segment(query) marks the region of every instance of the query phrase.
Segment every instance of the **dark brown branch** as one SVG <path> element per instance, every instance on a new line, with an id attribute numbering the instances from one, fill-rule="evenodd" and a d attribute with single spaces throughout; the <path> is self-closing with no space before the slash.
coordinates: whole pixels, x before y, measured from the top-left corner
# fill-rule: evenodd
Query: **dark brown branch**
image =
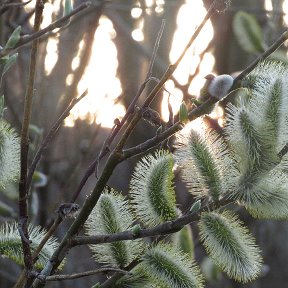
<path id="1" fill-rule="evenodd" d="M 35 155 L 31 165 L 29 171 L 27 179 L 27 187 L 29 187 L 31 183 L 33 175 L 38 163 L 40 160 L 43 153 L 47 146 L 51 141 L 58 131 L 62 124 L 64 120 L 69 114 L 72 108 L 82 99 L 87 95 L 88 91 L 86 90 L 82 95 L 77 98 L 73 99 L 52 127 L 41 144 L 38 150 Z M 53 224 L 47 232 L 36 249 L 33 253 L 32 258 L 34 263 L 42 249 L 46 243 L 50 238 L 53 234 L 62 221 L 62 219 L 59 215 L 54 221 Z M 25 274 L 23 272 L 19 277 L 16 284 L 15 284 L 14 288 L 22 287 L 23 282 Z"/>
<path id="2" fill-rule="evenodd" d="M 189 213 L 172 221 L 168 221 L 157 226 L 152 228 L 143 229 L 138 232 L 137 235 L 130 230 L 125 231 L 113 234 L 100 235 L 90 236 L 77 236 L 71 240 L 70 244 L 73 246 L 92 244 L 109 243 L 121 241 L 126 240 L 132 240 L 142 238 L 151 237 L 155 237 L 161 235 L 165 235 L 174 233 L 180 230 L 186 225 L 192 222 L 199 221 L 201 213 L 208 211 L 218 210 L 216 209 L 222 208 L 227 205 L 233 203 L 233 200 L 229 199 L 224 199 L 216 203 L 212 203 L 208 205 L 203 207 L 196 213 Z"/>
<path id="3" fill-rule="evenodd" d="M 32 270 L 33 264 L 33 260 L 29 242 L 28 227 L 27 187 L 28 154 L 29 146 L 29 127 L 32 111 L 32 105 L 34 90 L 34 82 L 36 71 L 36 63 L 38 47 L 38 39 L 36 39 L 32 45 L 30 60 L 29 72 L 27 88 L 25 93 L 24 110 L 23 120 L 21 134 L 21 146 L 20 165 L 19 198 L 19 229 L 21 229 L 20 233 L 22 244 L 24 259 L 24 263 L 25 269 L 28 273 Z M 37 31 L 41 28 L 40 27 L 44 5 L 41 0 L 36 1 L 35 11 L 34 30 Z M 28 288 L 31 284 L 31 279 L 32 278 L 28 277 L 26 285 Z"/>
<path id="4" fill-rule="evenodd" d="M 286 30 L 272 45 L 257 58 L 245 69 L 234 79 L 234 84 L 232 88 L 235 89 L 235 87 L 237 87 L 239 81 L 240 81 L 248 75 L 259 63 L 267 58 L 281 46 L 288 38 L 288 30 Z M 226 102 L 230 102 L 233 98 L 234 97 L 233 93 L 226 97 L 224 101 Z"/>
<path id="5" fill-rule="evenodd" d="M 146 152 L 150 149 L 155 147 L 164 140 L 171 136 L 178 131 L 182 129 L 181 123 L 177 121 L 174 125 L 164 132 L 155 136 L 152 138 L 134 147 L 127 149 L 123 151 L 123 160 L 135 156 L 144 152 Z M 253 70 L 257 65 L 260 61 L 264 60 L 268 57 L 284 43 L 288 38 L 288 30 L 282 34 L 275 43 L 274 43 L 265 51 L 248 66 L 245 70 L 234 79 L 234 84 L 231 90 L 235 88 L 237 84 L 237 82 L 241 80 Z M 189 120 L 192 121 L 198 117 L 205 114 L 205 111 L 209 111 L 209 109 L 212 105 L 216 103 L 216 99 L 211 98 L 210 99 L 197 108 L 192 110 L 189 114 Z M 223 101 L 227 102 L 231 101 L 234 96 L 231 92 Z M 288 143 L 286 148 L 285 144 L 284 150 L 279 152 L 279 158 L 282 154 L 285 155 L 288 151 Z"/>
<path id="6" fill-rule="evenodd" d="M 44 277 L 43 278 L 44 281 L 59 281 L 76 279 L 93 275 L 101 273 L 114 272 L 120 273 L 123 274 L 128 274 L 129 272 L 120 269 L 114 268 L 110 267 L 112 268 L 106 267 L 108 268 L 102 268 L 94 270 L 87 271 L 79 273 L 70 274 L 56 275 Z"/>
<path id="7" fill-rule="evenodd" d="M 35 155 L 31 165 L 29 171 L 27 179 L 27 188 L 28 190 L 31 184 L 32 178 L 38 163 L 39 162 L 44 151 L 55 136 L 57 133 L 66 117 L 68 117 L 70 112 L 73 107 L 87 95 L 88 91 L 89 90 L 85 90 L 78 98 L 74 98 L 60 116 L 50 130 L 46 136 L 43 140 L 38 150 Z"/>
<path id="8" fill-rule="evenodd" d="M 51 237 L 54 233 L 59 225 L 62 221 L 62 219 L 59 215 L 54 221 L 52 225 L 47 232 L 36 249 L 34 251 L 32 255 L 33 259 L 33 263 L 35 263 L 37 261 L 37 257 L 46 243 Z M 19 276 L 13 288 L 22 288 L 25 280 L 25 271 L 22 271 L 22 272 Z"/>
<path id="9" fill-rule="evenodd" d="M 138 145 L 134 147 L 123 150 L 123 154 L 122 161 L 129 158 L 143 153 L 155 147 L 163 141 L 167 139 L 174 134 L 179 131 L 183 129 L 183 124 L 179 121 L 172 126 L 163 132 L 155 135 L 154 137 L 147 140 L 145 142 Z M 197 107 L 190 112 L 189 113 L 189 120 L 192 121 L 203 115 L 207 113 L 207 111 L 210 111 L 210 107 L 216 103 L 218 101 L 214 98 L 210 98 L 205 102 L 201 105 Z"/>
<path id="10" fill-rule="evenodd" d="M 206 23 L 209 19 L 215 12 L 215 7 L 217 4 L 218 0 L 214 0 L 207 12 L 207 13 L 202 21 L 193 34 L 188 43 L 183 50 L 179 57 L 174 64 L 169 65 L 166 71 L 160 80 L 155 86 L 149 94 L 143 104 L 142 109 L 144 109 L 150 105 L 153 100 L 161 90 L 166 82 L 172 75 L 189 49 L 192 45 L 203 28 Z M 134 129 L 136 125 L 141 118 L 141 112 L 137 112 L 139 113 L 135 113 L 133 118 L 126 129 L 121 138 L 115 149 L 118 152 L 122 150 L 125 144 L 131 133 Z"/>
<path id="11" fill-rule="evenodd" d="M 17 7 L 24 6 L 31 2 L 33 0 L 29 0 L 29 1 L 17 3 L 10 3 L 7 1 L 3 2 L 5 3 L 0 4 L 0 16 L 10 9 L 11 8 Z"/>
<path id="12" fill-rule="evenodd" d="M 288 152 L 288 142 L 281 150 L 278 154 L 278 156 L 281 160 Z"/>

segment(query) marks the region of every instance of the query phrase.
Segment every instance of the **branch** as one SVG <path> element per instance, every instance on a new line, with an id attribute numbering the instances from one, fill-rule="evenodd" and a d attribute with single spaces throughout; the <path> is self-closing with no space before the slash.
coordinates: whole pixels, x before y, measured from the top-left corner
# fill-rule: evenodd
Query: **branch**
<path id="1" fill-rule="evenodd" d="M 97 167 L 100 161 L 109 151 L 109 147 L 133 111 L 136 103 L 139 98 L 144 90 L 151 77 L 153 68 L 155 61 L 160 42 L 164 30 L 165 22 L 163 19 L 159 32 L 157 36 L 149 66 L 145 81 L 142 84 L 138 90 L 133 100 L 128 107 L 127 111 L 122 119 L 119 124 L 115 124 L 110 134 L 105 141 L 100 151 L 98 156 L 89 166 L 79 184 L 72 198 L 71 202 L 75 202 L 82 190 L 85 184 L 95 170 L 97 175 Z"/>
<path id="2" fill-rule="evenodd" d="M 47 232 L 36 249 L 33 252 L 32 256 L 33 260 L 33 264 L 37 261 L 37 257 L 46 243 L 54 233 L 57 228 L 62 221 L 62 219 L 59 215 L 54 221 L 52 225 Z M 17 280 L 17 281 L 13 287 L 14 288 L 22 288 L 25 280 L 25 271 L 22 271 Z"/>
<path id="3" fill-rule="evenodd" d="M 87 271 L 79 273 L 70 274 L 56 275 L 44 277 L 43 278 L 44 281 L 57 281 L 70 280 L 84 277 L 100 273 L 115 272 L 123 274 L 128 274 L 130 273 L 126 271 L 121 269 L 114 268 L 110 267 L 112 268 L 106 267 L 108 268 L 102 268 L 94 270 Z M 41 275 L 40 278 L 41 280 Z"/>
<path id="4" fill-rule="evenodd" d="M 48 26 L 45 28 L 41 30 L 35 30 L 36 32 L 28 36 L 27 35 L 23 36 L 21 40 L 16 44 L 14 48 L 10 49 L 3 49 L 0 53 L 0 58 L 15 52 L 25 45 L 38 39 L 42 36 L 54 30 L 54 29 L 61 28 L 67 25 L 67 20 L 69 19 L 83 10 L 88 8 L 93 5 L 90 1 L 86 1 L 88 2 L 83 3 L 77 7 L 70 13 L 64 16 L 52 23 Z"/>
<path id="5" fill-rule="evenodd" d="M 100 286 L 100 288 L 104 288 L 115 287 L 115 285 L 114 285 L 116 281 L 122 278 L 123 274 L 118 272 L 115 273 L 103 283 Z M 140 263 L 139 259 L 134 259 L 129 265 L 125 267 L 126 271 L 129 273 L 128 271 L 130 271 Z"/>
<path id="6" fill-rule="evenodd" d="M 232 88 L 234 90 L 239 81 L 246 77 L 258 64 L 260 62 L 266 59 L 267 58 L 281 46 L 288 38 L 288 30 L 286 30 L 272 45 L 257 58 L 245 69 L 234 79 L 234 84 Z M 230 102 L 234 96 L 233 97 L 233 93 L 232 93 L 225 98 L 225 102 Z"/>
<path id="7" fill-rule="evenodd" d="M 182 129 L 183 127 L 179 121 L 171 127 L 164 132 L 155 136 L 152 138 L 134 147 L 127 149 L 123 151 L 123 160 L 137 155 L 148 151 L 148 150 L 153 148 L 166 139 Z M 288 38 L 288 29 L 279 37 L 275 43 L 274 43 L 265 51 L 248 66 L 245 70 L 234 79 L 234 84 L 231 90 L 235 89 L 237 82 L 241 80 L 255 68 L 259 62 L 266 59 L 285 42 Z M 206 102 L 189 112 L 189 120 L 192 121 L 205 113 L 205 111 L 209 111 L 209 108 L 217 102 L 215 99 L 211 98 Z M 278 153 L 280 158 L 284 156 L 288 151 L 288 144 Z M 222 101 L 229 102 L 232 100 L 235 95 L 231 93 Z"/>
<path id="8" fill-rule="evenodd" d="M 43 153 L 47 146 L 51 141 L 58 131 L 65 118 L 69 115 L 69 113 L 74 106 L 87 95 L 88 91 L 87 89 L 82 95 L 77 98 L 73 99 L 52 127 L 41 144 L 38 150 L 35 155 L 31 165 L 29 171 L 27 179 L 27 192 L 31 184 L 32 178 L 37 165 L 40 160 Z M 46 243 L 50 238 L 58 227 L 62 221 L 62 219 L 59 215 L 54 221 L 53 224 L 47 232 L 36 249 L 32 254 L 33 262 L 34 264 L 37 259 L 37 257 Z M 22 287 L 25 275 L 23 271 L 18 278 L 17 282 L 14 287 L 15 288 Z"/>
<path id="9" fill-rule="evenodd" d="M 52 127 L 46 136 L 43 140 L 38 150 L 35 155 L 31 165 L 29 171 L 27 179 L 27 190 L 28 190 L 31 184 L 32 178 L 38 163 L 39 162 L 44 151 L 55 136 L 56 135 L 64 120 L 69 114 L 72 108 L 88 94 L 88 90 L 86 89 L 78 98 L 74 98 L 69 104 Z"/>
<path id="10" fill-rule="evenodd" d="M 109 152 L 109 147 L 117 135 L 118 133 L 131 115 L 135 108 L 135 106 L 139 98 L 143 92 L 152 75 L 152 72 L 156 58 L 157 53 L 163 33 L 165 25 L 165 20 L 162 20 L 161 26 L 157 36 L 155 44 L 153 50 L 147 74 L 145 79 L 141 86 L 139 88 L 134 98 L 130 104 L 124 116 L 118 125 L 115 124 L 115 126 L 111 133 L 104 143 L 102 148 L 99 154 L 97 164 L 96 162 L 96 166 L 100 160 Z"/>
<path id="11" fill-rule="evenodd" d="M 73 238 L 70 242 L 71 247 L 75 246 L 91 244 L 96 245 L 102 243 L 109 243 L 121 241 L 126 240 L 132 240 L 141 238 L 152 237 L 163 235 L 171 234 L 179 231 L 186 225 L 192 222 L 198 221 L 200 219 L 201 213 L 216 210 L 224 207 L 234 202 L 233 200 L 224 198 L 217 203 L 211 203 L 203 207 L 195 213 L 189 213 L 172 221 L 168 221 L 161 224 L 152 228 L 143 229 L 138 232 L 137 235 L 130 230 L 125 231 L 113 234 L 100 235 L 90 236 L 77 236 Z"/>
<path id="12" fill-rule="evenodd" d="M 159 134 L 156 134 L 154 137 L 147 140 L 145 142 L 131 148 L 129 148 L 125 150 L 123 150 L 123 155 L 121 160 L 123 161 L 129 158 L 143 153 L 148 151 L 148 150 L 153 148 L 159 144 L 163 141 L 167 139 L 177 132 L 183 129 L 183 124 L 179 121 L 172 126 L 163 132 Z M 207 113 L 207 111 L 210 111 L 210 107 L 216 103 L 217 99 L 210 97 L 206 102 L 190 111 L 188 115 L 190 121 L 192 121 L 203 115 Z"/>
<path id="13" fill-rule="evenodd" d="M 282 159 L 288 152 L 288 142 L 281 150 L 278 154 L 278 156 L 280 159 L 281 161 Z"/>
<path id="14" fill-rule="evenodd" d="M 96 204 L 101 194 L 116 166 L 121 162 L 122 154 L 122 149 L 135 126 L 141 118 L 141 111 L 136 110 L 128 126 L 124 132 L 116 147 L 108 159 L 102 173 L 97 182 L 91 194 L 86 199 L 77 217 L 70 227 L 59 246 L 55 251 L 46 266 L 42 271 L 42 275 L 50 275 L 59 265 L 69 250 L 69 243 L 74 235 L 79 232 L 79 231 L 89 216 L 92 210 Z M 219 0 L 214 0 L 206 15 L 200 25 L 195 31 L 186 47 L 174 65 L 170 65 L 160 81 L 154 88 L 148 96 L 142 108 L 148 107 L 165 83 L 173 73 L 189 48 L 193 43 L 207 21 L 214 13 L 214 8 L 218 1 Z M 33 287 L 38 287 L 42 284 L 35 280 Z"/>
<path id="15" fill-rule="evenodd" d="M 215 8 L 219 0 L 214 0 L 207 12 L 204 18 L 193 34 L 185 48 L 183 50 L 179 57 L 174 64 L 169 65 L 166 71 L 160 80 L 149 94 L 144 102 L 143 107 L 142 105 L 142 110 L 146 108 L 150 105 L 153 100 L 161 90 L 166 82 L 172 75 L 189 49 L 192 45 L 203 28 L 206 23 L 215 12 Z M 122 150 L 125 144 L 131 133 L 134 129 L 139 120 L 141 119 L 142 113 L 138 111 L 134 115 L 133 119 L 130 122 L 127 128 L 123 134 L 120 140 L 115 149 L 118 152 Z"/>
<path id="16" fill-rule="evenodd" d="M 36 63 L 38 47 L 38 40 L 35 40 L 32 45 L 30 60 L 29 74 L 27 87 L 25 95 L 24 110 L 23 121 L 21 133 L 21 150 L 20 163 L 21 165 L 20 170 L 19 193 L 19 229 L 21 238 L 24 257 L 24 261 L 25 269 L 28 272 L 32 270 L 33 264 L 33 260 L 31 252 L 28 231 L 28 226 L 27 222 L 28 218 L 27 195 L 27 174 L 28 162 L 29 140 L 29 127 L 32 111 L 32 105 L 34 90 L 34 83 L 36 71 Z M 41 0 L 37 0 L 36 2 L 35 11 L 34 30 L 37 31 L 41 28 L 40 27 L 44 5 Z M 31 278 L 28 277 L 26 285 L 28 286 L 31 285 Z"/>

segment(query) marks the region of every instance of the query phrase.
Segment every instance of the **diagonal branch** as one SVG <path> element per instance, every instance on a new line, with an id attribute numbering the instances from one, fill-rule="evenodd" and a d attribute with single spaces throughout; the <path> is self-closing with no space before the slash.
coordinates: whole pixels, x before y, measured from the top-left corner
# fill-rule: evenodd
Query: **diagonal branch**
<path id="1" fill-rule="evenodd" d="M 78 97 L 73 99 L 54 124 L 46 136 L 43 140 L 38 150 L 35 155 L 30 167 L 27 179 L 27 190 L 28 190 L 31 184 L 32 178 L 38 163 L 40 160 L 43 153 L 47 147 L 49 143 L 50 143 L 57 133 L 62 124 L 64 120 L 69 114 L 72 108 L 87 95 L 88 91 L 87 89 Z"/>
<path id="2" fill-rule="evenodd" d="M 181 130 L 183 127 L 179 121 L 171 127 L 165 131 L 142 143 L 134 147 L 127 149 L 123 151 L 123 160 L 135 156 L 155 147 L 164 140 L 171 136 L 175 133 Z M 235 88 L 239 81 L 241 80 L 247 75 L 256 67 L 258 63 L 266 59 L 285 42 L 288 38 L 288 30 L 286 30 L 272 45 L 257 58 L 240 74 L 234 79 L 234 84 L 231 91 Z M 217 102 L 216 99 L 210 98 L 206 102 L 189 112 L 189 120 L 192 121 L 200 116 L 205 114 L 205 111 L 209 111 L 210 106 Z M 231 93 L 221 101 L 230 102 L 235 95 Z M 279 157 L 280 157 L 288 152 L 288 143 L 286 148 L 285 146 L 283 151 L 279 152 Z"/>
<path id="3" fill-rule="evenodd" d="M 260 62 L 266 59 L 282 45 L 288 38 L 288 30 L 287 30 L 282 34 L 281 34 L 279 38 L 258 57 L 245 69 L 234 79 L 234 84 L 232 88 L 235 89 L 235 88 L 238 84 L 239 80 L 240 81 L 252 71 L 259 63 Z M 233 98 L 234 97 L 233 93 L 229 95 L 223 100 L 226 102 L 230 102 Z"/>
<path id="4" fill-rule="evenodd" d="M 4 8 L 15 7 L 24 6 L 30 3 L 32 0 L 30 0 L 28 1 L 16 3 L 4 3 L 0 4 L 0 8 Z"/>
<path id="5" fill-rule="evenodd" d="M 18 3 L 10 3 L 7 1 L 3 2 L 5 3 L 0 4 L 0 16 L 5 13 L 5 12 L 9 10 L 9 8 L 15 8 L 19 7 L 24 6 L 30 3 L 33 0 L 31 0 L 27 1 Z"/>
<path id="6" fill-rule="evenodd" d="M 172 126 L 163 132 L 155 135 L 155 136 L 145 141 L 145 142 L 130 148 L 123 150 L 123 155 L 121 160 L 123 161 L 129 158 L 143 153 L 155 147 L 163 141 L 171 136 L 177 132 L 183 129 L 183 124 L 179 121 Z M 188 115 L 190 121 L 192 121 L 203 115 L 207 114 L 210 109 L 210 107 L 216 103 L 217 99 L 210 97 L 206 102 L 190 111 Z"/>
<path id="7" fill-rule="evenodd" d="M 234 202 L 233 200 L 224 198 L 217 203 L 213 202 L 203 207 L 195 213 L 189 213 L 172 221 L 168 221 L 156 226 L 152 228 L 142 229 L 136 234 L 131 230 L 129 230 L 113 234 L 100 235 L 90 236 L 76 236 L 70 241 L 70 245 L 73 246 L 92 244 L 109 243 L 121 241 L 126 240 L 132 240 L 141 238 L 152 237 L 163 235 L 171 234 L 179 231 L 186 225 L 192 222 L 199 221 L 201 213 L 216 210 L 224 207 Z"/>

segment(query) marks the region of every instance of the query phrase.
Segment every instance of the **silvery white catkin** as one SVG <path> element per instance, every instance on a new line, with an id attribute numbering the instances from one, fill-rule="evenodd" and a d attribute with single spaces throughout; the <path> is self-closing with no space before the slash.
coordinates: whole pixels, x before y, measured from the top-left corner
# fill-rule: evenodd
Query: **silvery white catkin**
<path id="1" fill-rule="evenodd" d="M 208 88 L 208 91 L 210 95 L 220 100 L 221 99 L 225 96 L 226 96 L 232 86 L 234 81 L 233 77 L 227 74 L 221 74 L 223 75 L 216 76 L 211 82 Z"/>

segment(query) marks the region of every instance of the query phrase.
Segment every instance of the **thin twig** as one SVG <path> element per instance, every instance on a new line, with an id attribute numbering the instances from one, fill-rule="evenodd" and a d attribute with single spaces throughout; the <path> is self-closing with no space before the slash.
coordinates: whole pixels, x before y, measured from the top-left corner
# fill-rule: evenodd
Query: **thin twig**
<path id="1" fill-rule="evenodd" d="M 130 148 L 123 150 L 122 157 L 122 161 L 140 154 L 145 153 L 149 150 L 155 147 L 163 141 L 167 139 L 174 134 L 179 131 L 183 129 L 183 124 L 179 121 L 172 126 L 163 132 L 155 135 L 155 136 L 145 141 L 145 142 Z M 218 101 L 214 98 L 209 98 L 206 102 L 190 111 L 188 115 L 190 121 L 192 121 L 203 115 L 205 115 L 210 109 L 211 105 L 213 105 Z"/>
<path id="2" fill-rule="evenodd" d="M 5 3 L 0 4 L 0 16 L 9 10 L 9 8 L 19 7 L 20 6 L 24 6 L 31 2 L 33 0 L 28 0 L 30 1 L 27 1 L 23 3 L 22 2 L 20 3 L 10 3 L 7 1 L 5 1 Z"/>
<path id="3" fill-rule="evenodd" d="M 59 225 L 62 221 L 62 219 L 59 215 L 54 221 L 52 225 L 47 232 L 36 249 L 35 250 L 32 255 L 33 261 L 34 264 L 37 260 L 37 257 L 46 243 L 54 233 Z M 22 271 L 17 280 L 17 281 L 13 287 L 14 288 L 22 288 L 25 280 L 25 271 Z"/>
<path id="4" fill-rule="evenodd" d="M 27 175 L 28 161 L 29 139 L 29 127 L 32 111 L 32 105 L 34 90 L 34 85 L 36 70 L 36 63 L 38 47 L 38 38 L 33 42 L 31 51 L 29 72 L 27 88 L 25 94 L 24 111 L 22 127 L 21 134 L 21 154 L 20 159 L 21 165 L 20 170 L 19 193 L 19 229 L 21 229 L 21 237 L 24 259 L 24 265 L 27 272 L 31 271 L 33 266 L 33 260 L 31 251 L 30 247 L 28 231 L 28 224 L 27 222 L 28 218 L 27 195 Z M 35 8 L 36 10 L 35 15 L 34 26 L 34 30 L 37 31 L 41 28 L 40 27 L 44 5 L 41 0 L 37 0 Z M 31 284 L 31 278 L 28 277 L 26 285 L 28 288 Z"/>
<path id="5" fill-rule="evenodd" d="M 96 274 L 103 273 L 111 272 L 115 272 L 123 274 L 128 274 L 130 273 L 126 271 L 121 269 L 114 268 L 110 267 L 112 268 L 106 267 L 108 268 L 102 268 L 94 270 L 87 271 L 79 273 L 69 274 L 58 275 L 48 276 L 43 279 L 45 281 L 59 281 L 76 279 L 89 276 Z"/>
<path id="6" fill-rule="evenodd" d="M 52 140 L 54 138 L 66 117 L 70 115 L 69 114 L 72 108 L 88 94 L 88 90 L 87 89 L 78 97 L 73 99 L 60 116 L 50 130 L 46 136 L 43 140 L 38 150 L 35 155 L 31 165 L 29 171 L 27 179 L 27 188 L 28 190 L 31 184 L 32 178 L 38 163 L 39 162 L 44 151 Z"/>
<path id="7" fill-rule="evenodd" d="M 124 276 L 122 275 L 124 274 L 117 272 L 115 273 L 103 283 L 101 284 L 99 288 L 102 288 L 115 287 L 115 282 Z M 127 271 L 130 271 L 140 263 L 139 259 L 135 259 L 127 266 L 125 268 L 127 272 L 128 274 L 129 272 Z"/>
<path id="8" fill-rule="evenodd" d="M 77 7 L 70 13 L 62 17 L 49 25 L 45 28 L 41 30 L 35 30 L 36 32 L 28 36 L 23 36 L 21 40 L 16 44 L 14 48 L 10 49 L 3 49 L 0 53 L 0 57 L 3 57 L 12 53 L 14 53 L 20 49 L 22 47 L 33 41 L 38 39 L 42 36 L 54 30 L 54 29 L 61 28 L 67 25 L 67 20 L 68 20 L 73 16 L 79 13 L 83 10 L 89 8 L 93 4 L 89 1 L 83 3 Z"/>
<path id="9" fill-rule="evenodd" d="M 156 39 L 151 58 L 148 70 L 146 77 L 144 81 L 138 90 L 135 96 L 129 106 L 124 116 L 118 125 L 115 125 L 115 127 L 104 143 L 98 157 L 98 161 L 96 164 L 109 152 L 109 147 L 117 135 L 118 133 L 126 122 L 133 111 L 137 102 L 139 98 L 143 92 L 152 75 L 152 73 L 157 53 L 164 30 L 165 24 L 165 20 L 162 20 L 161 26 Z"/>
<path id="10" fill-rule="evenodd" d="M 148 72 L 146 76 L 146 81 L 150 79 L 151 76 L 152 78 L 153 69 L 156 58 L 157 52 L 159 48 L 161 40 L 164 30 L 166 21 L 163 18 L 160 29 L 157 36 L 155 44 L 153 50 L 152 55 L 149 66 Z"/>
<path id="11" fill-rule="evenodd" d="M 196 39 L 206 23 L 215 12 L 215 7 L 217 4 L 218 0 L 214 0 L 207 12 L 204 18 L 193 34 L 189 41 L 176 61 L 168 67 L 166 71 L 160 80 L 155 86 L 149 94 L 144 102 L 143 107 L 142 105 L 142 110 L 149 106 L 158 93 L 162 90 L 163 87 L 166 82 L 173 74 L 183 58 Z M 134 118 L 130 122 L 128 126 L 122 136 L 115 149 L 119 153 L 123 148 L 127 140 L 134 129 L 136 125 L 141 118 L 141 111 L 134 114 Z"/>

